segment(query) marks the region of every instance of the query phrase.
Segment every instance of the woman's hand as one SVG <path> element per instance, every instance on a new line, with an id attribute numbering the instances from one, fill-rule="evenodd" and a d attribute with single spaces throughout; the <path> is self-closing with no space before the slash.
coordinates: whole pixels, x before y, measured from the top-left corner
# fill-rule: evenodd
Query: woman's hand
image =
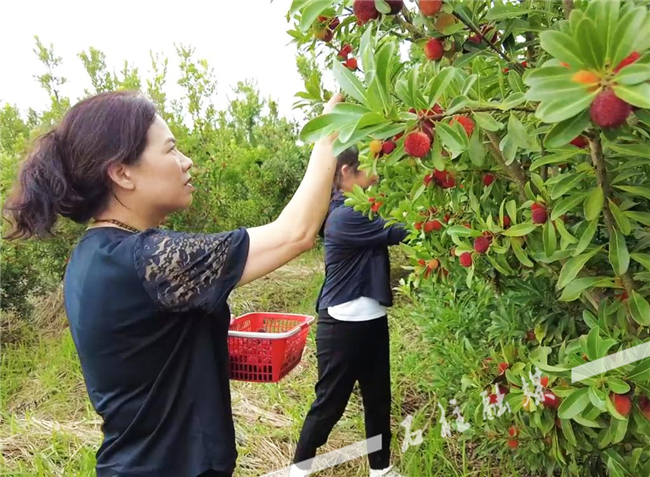
<path id="1" fill-rule="evenodd" d="M 325 105 L 322 114 L 327 114 L 331 113 L 335 105 L 341 102 L 343 102 L 344 98 L 342 93 L 338 92 L 333 95 L 332 96 Z"/>
<path id="2" fill-rule="evenodd" d="M 332 96 L 325 105 L 322 114 L 327 114 L 331 113 L 335 105 L 343 102 L 344 98 L 342 93 L 338 92 L 333 95 Z M 334 142 L 338 136 L 339 132 L 335 131 L 324 139 L 330 144 Z"/>

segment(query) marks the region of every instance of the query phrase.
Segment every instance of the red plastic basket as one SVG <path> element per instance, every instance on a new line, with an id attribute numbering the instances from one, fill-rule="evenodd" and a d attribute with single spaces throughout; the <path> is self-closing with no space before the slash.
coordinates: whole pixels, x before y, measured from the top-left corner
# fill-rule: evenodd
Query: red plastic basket
<path id="1" fill-rule="evenodd" d="M 314 317 L 306 315 L 271 313 L 249 313 L 236 318 L 231 323 L 228 335 L 228 340 L 230 360 L 230 379 L 235 380 L 254 382 L 277 382 L 289 373 L 301 360 L 310 325 L 314 321 Z"/>

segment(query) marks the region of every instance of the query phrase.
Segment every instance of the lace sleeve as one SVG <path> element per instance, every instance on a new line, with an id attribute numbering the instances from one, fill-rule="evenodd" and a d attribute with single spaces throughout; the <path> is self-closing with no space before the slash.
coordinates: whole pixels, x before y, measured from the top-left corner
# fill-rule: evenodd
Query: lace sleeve
<path id="1" fill-rule="evenodd" d="M 146 289 L 158 307 L 166 311 L 181 312 L 197 309 L 211 311 L 220 303 L 224 302 L 242 275 L 248 252 L 248 235 L 243 228 L 236 231 L 217 234 L 193 234 L 154 230 L 145 231 L 138 237 L 135 249 L 135 259 L 136 267 Z"/>

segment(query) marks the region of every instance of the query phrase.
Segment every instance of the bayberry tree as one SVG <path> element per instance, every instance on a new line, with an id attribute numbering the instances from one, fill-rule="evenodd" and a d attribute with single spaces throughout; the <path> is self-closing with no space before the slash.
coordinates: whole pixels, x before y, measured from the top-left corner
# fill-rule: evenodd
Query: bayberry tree
<path id="1" fill-rule="evenodd" d="M 378 173 L 382 181 L 370 191 L 354 190 L 347 203 L 371 215 L 378 213 L 392 222 L 406 223 L 411 235 L 405 249 L 413 265 L 411 277 L 400 287 L 404 293 L 424 295 L 442 287 L 457 287 L 460 273 L 467 288 L 477 281 L 491 284 L 497 301 L 504 282 L 543 284 L 555 294 L 552 306 L 561 311 L 530 330 L 527 348 L 492 370 L 498 379 L 487 380 L 489 373 L 463 376 L 468 405 L 479 406 L 481 392 L 488 389 L 488 404 L 503 393 L 512 412 L 493 421 L 469 410 L 490 441 L 499 443 L 529 469 L 568 475 L 650 475 L 650 358 L 579 380 L 572 380 L 572 368 L 648 342 L 650 319 L 650 177 L 650 14 L 647 1 L 518 1 L 422 0 L 415 2 L 372 0 L 339 1 L 295 0 L 288 15 L 295 23 L 290 33 L 304 53 L 313 53 L 324 69 L 329 69 L 348 99 L 329 114 L 316 117 L 306 124 L 301 135 L 309 142 L 339 130 L 334 152 L 358 145 L 363 169 Z M 308 81 L 299 105 L 316 105 L 330 95 L 318 81 Z M 539 400 L 527 395 L 523 381 L 538 371 Z"/>

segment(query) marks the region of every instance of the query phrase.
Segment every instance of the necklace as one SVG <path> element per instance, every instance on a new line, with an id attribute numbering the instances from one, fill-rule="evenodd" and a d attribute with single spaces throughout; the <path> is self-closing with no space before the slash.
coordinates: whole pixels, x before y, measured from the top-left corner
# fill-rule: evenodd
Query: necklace
<path id="1" fill-rule="evenodd" d="M 94 224 L 103 223 L 101 222 L 107 223 L 111 223 L 121 228 L 131 232 L 134 233 L 140 233 L 141 231 L 122 222 L 115 219 L 103 219 L 101 220 L 96 220 L 92 223 Z"/>

